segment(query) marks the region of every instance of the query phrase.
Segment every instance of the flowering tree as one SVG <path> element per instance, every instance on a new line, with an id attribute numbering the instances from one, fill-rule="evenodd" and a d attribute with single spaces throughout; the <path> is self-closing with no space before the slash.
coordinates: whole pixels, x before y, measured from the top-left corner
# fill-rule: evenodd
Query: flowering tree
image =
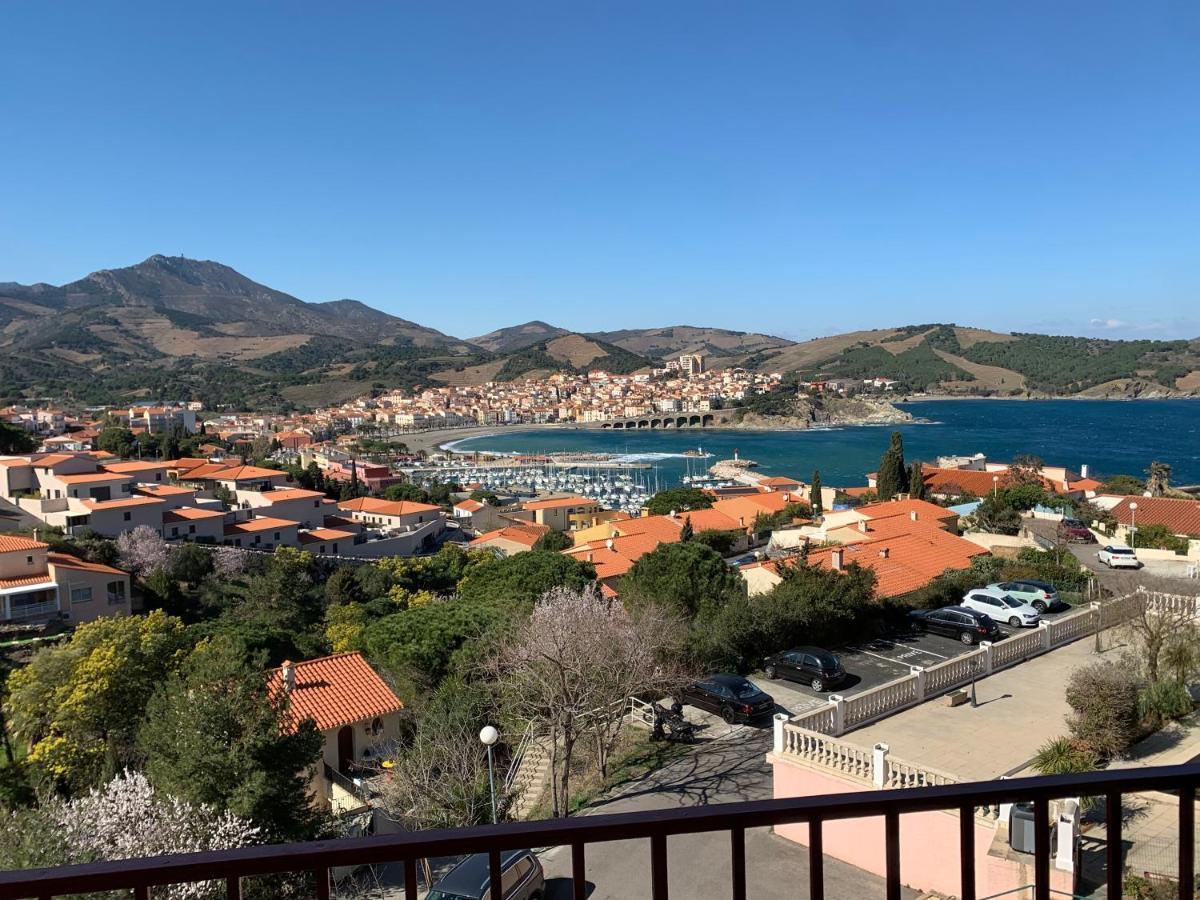
<path id="1" fill-rule="evenodd" d="M 166 543 L 162 536 L 149 527 L 142 525 L 131 531 L 122 533 L 116 542 L 122 565 L 129 570 L 144 578 L 166 568 L 168 561 L 168 551 Z"/>
<path id="2" fill-rule="evenodd" d="M 26 809 L 13 813 L 0 829 L 0 864 L 6 867 L 27 862 L 27 842 L 20 840 L 21 833 L 54 834 L 53 852 L 57 859 L 40 859 L 44 866 L 237 848 L 261 842 L 260 832 L 249 821 L 203 804 L 190 804 L 157 792 L 142 774 L 126 770 L 107 784 L 72 800 L 52 799 L 36 809 Z M 155 889 L 155 896 L 177 900 L 204 900 L 224 896 L 223 882 L 202 882 Z"/>
<path id="3" fill-rule="evenodd" d="M 680 631 L 678 621 L 652 603 L 632 614 L 622 604 L 604 599 L 593 584 L 580 591 L 561 586 L 547 591 L 536 604 L 527 627 L 519 629 L 501 647 L 491 663 L 492 672 L 504 686 L 516 712 L 548 733 L 551 741 L 552 803 L 555 816 L 568 814 L 573 753 L 578 739 L 594 735 L 602 772 L 606 769 L 608 753 L 618 742 L 629 696 L 649 691 L 666 691 L 680 683 L 680 671 L 671 664 Z"/>
<path id="4" fill-rule="evenodd" d="M 220 579 L 230 579 L 239 577 L 245 572 L 249 555 L 247 551 L 233 547 L 219 547 L 213 554 L 213 571 Z"/>

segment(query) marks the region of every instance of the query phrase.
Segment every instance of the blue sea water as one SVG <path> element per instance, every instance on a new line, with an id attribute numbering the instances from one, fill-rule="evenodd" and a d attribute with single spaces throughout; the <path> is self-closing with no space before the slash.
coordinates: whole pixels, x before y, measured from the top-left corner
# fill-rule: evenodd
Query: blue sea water
<path id="1" fill-rule="evenodd" d="M 677 483 L 690 470 L 699 471 L 698 461 L 682 457 L 682 452 L 699 448 L 719 459 L 731 458 L 736 448 L 741 457 L 758 461 L 758 472 L 808 479 L 819 468 L 826 486 L 865 486 L 865 472 L 874 471 L 894 429 L 902 432 L 907 459 L 931 462 L 939 455 L 984 453 L 993 460 L 1006 461 L 1019 454 L 1035 454 L 1050 464 L 1062 464 L 1077 471 L 1085 463 L 1094 477 L 1122 473 L 1142 475 L 1154 459 L 1173 466 L 1173 484 L 1200 484 L 1200 400 L 1118 401 L 1055 400 L 1036 401 L 950 400 L 900 404 L 926 423 L 895 426 L 866 426 L 784 432 L 707 430 L 613 432 L 590 429 L 558 429 L 504 432 L 457 442 L 454 449 L 532 453 L 582 451 L 625 454 L 657 465 L 661 485 Z"/>

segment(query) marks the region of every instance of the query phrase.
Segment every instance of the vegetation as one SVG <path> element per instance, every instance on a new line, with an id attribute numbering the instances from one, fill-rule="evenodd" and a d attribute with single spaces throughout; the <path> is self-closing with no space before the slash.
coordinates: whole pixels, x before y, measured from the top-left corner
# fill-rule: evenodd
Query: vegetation
<path id="1" fill-rule="evenodd" d="M 1126 665 L 1099 662 L 1084 666 L 1071 673 L 1066 688 L 1066 700 L 1072 711 L 1068 718 L 1068 726 L 1078 746 L 1101 759 L 1113 759 L 1122 757 L 1139 735 L 1139 685 L 1135 674 Z"/>
<path id="2" fill-rule="evenodd" d="M 889 447 L 881 459 L 876 478 L 876 489 L 879 499 L 883 501 L 891 500 L 898 494 L 906 492 L 908 487 L 908 473 L 905 466 L 902 435 L 898 432 L 892 432 Z"/>
<path id="3" fill-rule="evenodd" d="M 745 593 L 745 582 L 737 571 L 729 567 L 718 553 L 703 543 L 694 540 L 685 543 L 663 544 L 638 559 L 621 581 L 620 592 L 626 604 L 635 609 L 653 605 L 659 606 L 688 621 L 713 619 L 722 607 Z"/>
<path id="4" fill-rule="evenodd" d="M 1094 753 L 1066 737 L 1060 737 L 1051 740 L 1041 746 L 1033 759 L 1033 768 L 1042 775 L 1061 775 L 1087 772 L 1096 769 L 1099 761 Z"/>
<path id="5" fill-rule="evenodd" d="M 37 446 L 37 441 L 31 435 L 24 431 L 6 423 L 0 422 L 0 454 L 14 454 L 29 453 L 35 450 Z"/>
<path id="6" fill-rule="evenodd" d="M 573 546 L 574 542 L 569 534 L 562 532 L 550 531 L 540 537 L 535 543 L 533 549 L 539 551 L 560 552 Z"/>
<path id="7" fill-rule="evenodd" d="M 824 512 L 823 505 L 821 476 L 819 470 L 814 470 L 812 477 L 810 492 L 810 503 L 812 516 L 816 519 L 822 517 Z"/>
<path id="8" fill-rule="evenodd" d="M 680 487 L 660 491 L 650 498 L 646 505 L 647 510 L 650 515 L 665 515 L 694 510 L 711 508 L 714 501 L 713 497 L 709 494 L 696 488 Z"/>

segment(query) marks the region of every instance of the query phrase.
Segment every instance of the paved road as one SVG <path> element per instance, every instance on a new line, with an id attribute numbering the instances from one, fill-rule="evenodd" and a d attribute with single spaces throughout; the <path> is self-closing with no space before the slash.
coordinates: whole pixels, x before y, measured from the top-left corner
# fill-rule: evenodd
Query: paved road
<path id="1" fill-rule="evenodd" d="M 1137 570 L 1121 569 L 1111 569 L 1098 561 L 1096 554 L 1103 544 L 1090 544 L 1070 543 L 1064 547 L 1086 568 L 1095 574 L 1101 586 L 1115 593 L 1122 593 L 1141 580 L 1158 577 L 1187 579 L 1189 561 L 1182 558 L 1178 560 L 1151 560 L 1146 562 L 1142 568 Z M 1025 526 L 1047 548 L 1056 546 L 1056 521 L 1034 519 L 1026 521 Z"/>
<path id="2" fill-rule="evenodd" d="M 769 729 L 738 725 L 720 737 L 698 745 L 694 751 L 619 792 L 615 798 L 590 810 L 589 814 L 641 811 L 771 798 L 772 794 L 771 769 L 764 759 L 772 738 Z M 724 898 L 730 896 L 729 839 L 726 833 L 678 836 L 668 840 L 669 895 L 684 898 Z M 747 894 L 755 900 L 791 900 L 807 891 L 808 864 L 806 848 L 777 837 L 767 829 L 753 829 L 746 833 Z M 627 841 L 588 846 L 586 864 L 590 900 L 649 896 L 650 868 L 648 841 Z M 828 857 L 825 861 L 826 896 L 832 898 L 871 898 L 884 896 L 883 882 L 877 877 Z M 554 848 L 542 856 L 548 879 L 547 900 L 564 900 L 571 895 L 570 853 L 568 848 Z"/>

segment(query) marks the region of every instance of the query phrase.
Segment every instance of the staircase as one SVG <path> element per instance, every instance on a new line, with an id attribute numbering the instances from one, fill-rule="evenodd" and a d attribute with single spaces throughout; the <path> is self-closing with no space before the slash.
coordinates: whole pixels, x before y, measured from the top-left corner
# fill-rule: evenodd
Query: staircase
<path id="1" fill-rule="evenodd" d="M 545 793 L 551 777 L 551 746 L 548 736 L 526 733 L 506 780 L 506 793 L 510 799 L 509 813 L 513 819 L 523 820 L 535 809 Z"/>

